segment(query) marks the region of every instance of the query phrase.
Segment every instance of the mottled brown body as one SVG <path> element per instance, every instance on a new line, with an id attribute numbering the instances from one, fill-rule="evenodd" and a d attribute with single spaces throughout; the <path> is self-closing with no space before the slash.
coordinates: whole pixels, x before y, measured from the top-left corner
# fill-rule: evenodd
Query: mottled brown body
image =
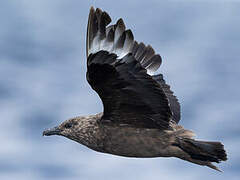
<path id="1" fill-rule="evenodd" d="M 100 120 L 102 116 L 102 113 L 98 113 L 100 114 L 84 117 L 78 117 L 67 121 L 60 125 L 60 128 L 64 129 L 60 135 L 61 135 L 78 142 L 94 150 L 99 152 L 108 153 L 121 156 L 130 157 L 140 157 L 144 158 L 157 157 L 168 157 L 175 156 L 176 150 L 181 151 L 178 147 L 171 145 L 176 142 L 176 138 L 180 131 L 184 130 L 182 128 L 180 130 L 173 128 L 170 130 L 164 130 L 164 131 L 157 129 L 140 128 L 132 127 L 128 125 L 124 124 L 102 123 Z M 71 123 L 76 124 L 74 129 L 71 129 L 71 133 L 66 129 L 64 128 L 68 121 L 72 121 Z M 192 135 L 191 131 L 185 131 L 184 129 L 185 135 L 187 133 Z M 177 127 L 181 126 L 175 125 Z M 183 132 L 180 134 L 184 134 Z"/>
<path id="2" fill-rule="evenodd" d="M 128 157 L 148 158 L 159 157 L 176 157 L 201 165 L 205 165 L 217 170 L 219 170 L 210 161 L 218 162 L 221 160 L 226 160 L 226 155 L 222 144 L 218 142 L 213 142 L 197 141 L 191 138 L 195 135 L 192 131 L 186 130 L 181 126 L 173 122 L 168 130 L 164 130 L 147 128 L 139 128 L 124 124 L 113 123 L 110 121 L 102 121 L 102 112 L 96 115 L 76 117 L 65 121 L 57 127 L 44 131 L 42 135 L 57 135 L 64 136 L 88 147 L 89 148 L 99 152 Z"/>

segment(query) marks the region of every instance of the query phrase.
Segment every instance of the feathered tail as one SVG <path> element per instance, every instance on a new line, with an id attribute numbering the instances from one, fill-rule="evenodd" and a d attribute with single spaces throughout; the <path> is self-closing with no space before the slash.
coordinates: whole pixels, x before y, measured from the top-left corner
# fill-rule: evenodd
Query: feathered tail
<path id="1" fill-rule="evenodd" d="M 177 139 L 177 143 L 175 145 L 182 149 L 183 151 L 189 155 L 189 157 L 179 157 L 181 158 L 188 161 L 201 165 L 205 165 L 218 171 L 220 171 L 218 168 L 211 163 L 212 162 L 220 163 L 222 161 L 226 161 L 227 159 L 227 155 L 224 149 L 224 145 L 220 142 L 216 142 L 200 141 L 194 140 L 194 139 L 178 137 Z"/>

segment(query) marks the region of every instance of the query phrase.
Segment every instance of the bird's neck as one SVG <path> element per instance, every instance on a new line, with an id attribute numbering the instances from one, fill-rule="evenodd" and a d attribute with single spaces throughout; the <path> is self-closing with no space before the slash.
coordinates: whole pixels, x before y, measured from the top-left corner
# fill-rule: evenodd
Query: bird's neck
<path id="1" fill-rule="evenodd" d="M 83 123 L 81 123 L 82 125 L 77 129 L 81 129 L 73 134 L 75 134 L 74 136 L 69 139 L 71 139 L 92 149 L 97 151 L 101 151 L 103 144 L 102 146 L 102 142 L 103 134 L 101 128 L 98 122 L 101 119 L 102 113 L 99 113 L 99 114 L 87 116 L 83 119 L 82 118 Z"/>

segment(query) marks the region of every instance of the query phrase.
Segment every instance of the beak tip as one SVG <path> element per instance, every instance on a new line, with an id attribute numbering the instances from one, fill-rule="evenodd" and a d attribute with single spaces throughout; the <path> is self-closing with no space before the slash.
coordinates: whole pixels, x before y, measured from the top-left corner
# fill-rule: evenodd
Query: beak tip
<path id="1" fill-rule="evenodd" d="M 46 131 L 43 131 L 42 134 L 42 136 L 46 136 Z"/>
<path id="2" fill-rule="evenodd" d="M 44 130 L 42 133 L 42 136 L 48 136 L 48 130 Z"/>
<path id="3" fill-rule="evenodd" d="M 55 128 L 46 129 L 48 130 L 43 131 L 42 136 L 47 136 L 56 135 L 60 135 L 58 134 L 62 131 L 57 127 L 53 127 Z"/>

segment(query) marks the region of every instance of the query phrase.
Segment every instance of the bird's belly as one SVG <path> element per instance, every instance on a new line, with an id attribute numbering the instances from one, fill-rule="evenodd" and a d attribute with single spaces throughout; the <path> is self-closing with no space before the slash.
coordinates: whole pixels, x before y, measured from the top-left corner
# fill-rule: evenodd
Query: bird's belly
<path id="1" fill-rule="evenodd" d="M 170 142 L 168 141 L 171 139 L 167 134 L 160 130 L 127 128 L 125 129 L 118 128 L 114 130 L 115 131 L 109 130 L 112 132 L 108 132 L 108 138 L 106 139 L 104 148 L 107 153 L 128 157 L 156 157 L 165 156 L 165 157 L 169 156 L 167 152 L 167 146 L 168 148 Z"/>

